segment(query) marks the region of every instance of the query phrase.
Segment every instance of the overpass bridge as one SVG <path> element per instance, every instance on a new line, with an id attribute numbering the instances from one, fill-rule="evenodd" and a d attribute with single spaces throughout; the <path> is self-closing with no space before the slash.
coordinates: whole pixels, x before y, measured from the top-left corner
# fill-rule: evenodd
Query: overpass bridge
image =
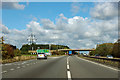
<path id="1" fill-rule="evenodd" d="M 96 49 L 58 49 L 58 51 L 94 51 Z"/>
<path id="2" fill-rule="evenodd" d="M 50 52 L 62 51 L 66 51 L 68 54 L 70 50 L 71 51 L 72 51 L 73 54 L 75 51 L 94 51 L 96 49 L 59 49 L 57 50 L 50 50 Z M 37 53 L 36 50 L 30 50 L 27 52 L 32 53 Z"/>
<path id="3" fill-rule="evenodd" d="M 75 51 L 94 51 L 96 49 L 58 49 L 58 51 L 66 51 L 68 55 L 69 54 L 69 50 L 70 52 L 71 50 L 73 55 Z"/>

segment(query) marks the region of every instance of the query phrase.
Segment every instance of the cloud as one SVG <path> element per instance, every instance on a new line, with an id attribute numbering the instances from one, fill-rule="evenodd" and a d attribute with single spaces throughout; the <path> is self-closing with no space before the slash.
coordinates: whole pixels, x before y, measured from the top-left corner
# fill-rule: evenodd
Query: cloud
<path id="1" fill-rule="evenodd" d="M 7 27 L 3 26 L 4 32 L 3 34 L 5 38 L 6 43 L 10 43 L 15 45 L 20 48 L 23 43 L 28 43 L 27 40 L 29 34 L 33 33 L 35 34 L 37 39 L 37 43 L 52 43 L 68 45 L 71 48 L 95 48 L 95 45 L 99 43 L 98 42 L 102 43 L 105 42 L 114 42 L 118 37 L 118 32 L 117 25 L 118 27 L 118 22 L 117 18 L 115 18 L 111 20 L 105 20 L 107 21 L 102 20 L 98 21 L 99 20 L 90 19 L 86 17 L 87 18 L 84 18 L 80 16 L 76 16 L 69 18 L 65 17 L 64 14 L 60 14 L 58 18 L 57 18 L 55 22 L 54 22 L 49 19 L 41 19 L 40 22 L 36 21 L 31 21 L 27 24 L 26 25 L 26 29 L 20 30 L 14 29 L 10 29 L 10 31 Z"/>
<path id="2" fill-rule="evenodd" d="M 54 23 L 48 19 L 41 19 L 41 23 L 45 29 L 55 29 L 56 27 Z"/>
<path id="3" fill-rule="evenodd" d="M 0 31 L 4 34 L 9 34 L 10 33 L 10 29 L 9 31 L 8 28 L 4 25 L 0 24 L 0 25 L 2 28 L 1 27 L 2 31 Z"/>
<path id="4" fill-rule="evenodd" d="M 20 4 L 17 2 L 2 2 L 2 9 L 18 9 L 22 10 L 26 7 L 24 6 L 26 5 Z"/>
<path id="5" fill-rule="evenodd" d="M 80 4 L 78 2 L 74 2 L 73 4 L 72 2 L 71 8 L 72 6 L 71 11 L 73 14 L 74 15 L 75 15 L 79 12 L 80 8 Z"/>
<path id="6" fill-rule="evenodd" d="M 98 19 L 107 20 L 112 19 L 118 16 L 118 6 L 117 2 L 104 2 L 100 3 L 97 3 L 96 2 L 95 7 L 92 8 L 90 12 L 91 16 L 94 18 Z"/>

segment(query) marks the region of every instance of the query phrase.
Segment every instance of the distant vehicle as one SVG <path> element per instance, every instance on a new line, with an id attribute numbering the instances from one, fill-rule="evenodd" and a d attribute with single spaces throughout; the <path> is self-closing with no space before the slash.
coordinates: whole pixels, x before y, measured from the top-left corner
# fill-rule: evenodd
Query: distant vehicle
<path id="1" fill-rule="evenodd" d="M 87 54 L 85 53 L 82 54 L 85 56 L 87 56 Z"/>
<path id="2" fill-rule="evenodd" d="M 96 54 L 95 53 L 95 57 L 100 57 L 100 55 Z"/>
<path id="3" fill-rule="evenodd" d="M 37 49 L 37 59 L 47 59 L 47 55 L 49 52 L 49 50 L 47 49 Z"/>
<path id="4" fill-rule="evenodd" d="M 71 56 L 72 56 L 72 51 L 69 51 L 68 55 Z"/>
<path id="5" fill-rule="evenodd" d="M 47 55 L 44 53 L 37 53 L 37 59 L 47 59 Z"/>
<path id="6" fill-rule="evenodd" d="M 111 55 L 107 55 L 107 58 L 113 59 L 113 56 Z"/>

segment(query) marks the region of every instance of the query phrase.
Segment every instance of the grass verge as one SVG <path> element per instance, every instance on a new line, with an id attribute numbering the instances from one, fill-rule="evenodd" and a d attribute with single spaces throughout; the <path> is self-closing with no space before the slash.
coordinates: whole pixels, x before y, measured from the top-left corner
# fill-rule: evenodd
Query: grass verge
<path id="1" fill-rule="evenodd" d="M 16 57 L 15 57 L 11 59 L 6 59 L 1 61 L 2 64 L 15 62 L 28 60 L 32 59 L 36 59 L 36 56 L 18 56 Z"/>

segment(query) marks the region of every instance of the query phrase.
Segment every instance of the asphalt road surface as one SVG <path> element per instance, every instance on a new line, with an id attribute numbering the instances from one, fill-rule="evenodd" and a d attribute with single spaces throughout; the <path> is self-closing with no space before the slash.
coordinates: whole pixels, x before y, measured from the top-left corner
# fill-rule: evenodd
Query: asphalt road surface
<path id="1" fill-rule="evenodd" d="M 25 79 L 25 80 L 27 79 L 31 80 L 30 79 L 36 80 L 35 79 L 41 80 L 42 79 L 48 79 L 54 80 L 52 79 L 61 80 L 93 80 L 118 80 L 119 75 L 119 71 L 118 69 L 107 66 L 82 59 L 76 56 L 62 56 L 60 57 L 49 57 L 48 59 L 44 60 L 39 60 L 35 59 L 33 60 L 23 61 L 12 63 L 2 65 L 2 76 L 3 80 L 11 79 L 19 79 L 20 77 L 20 80 Z"/>

